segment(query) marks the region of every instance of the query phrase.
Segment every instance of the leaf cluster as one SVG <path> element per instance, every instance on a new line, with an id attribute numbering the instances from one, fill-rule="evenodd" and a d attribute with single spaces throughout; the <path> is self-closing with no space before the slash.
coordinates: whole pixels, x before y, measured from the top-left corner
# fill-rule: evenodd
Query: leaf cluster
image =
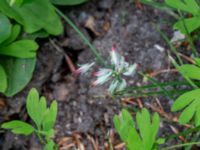
<path id="1" fill-rule="evenodd" d="M 192 32 L 200 27 L 200 7 L 196 1 L 197 0 L 167 0 L 165 1 L 168 6 L 175 9 L 179 11 L 182 11 L 190 14 L 193 16 L 190 18 L 184 18 L 174 24 L 174 28 L 180 30 L 183 34 L 187 34 Z"/>
<path id="2" fill-rule="evenodd" d="M 172 107 L 172 111 L 176 111 L 183 110 L 179 118 L 179 122 L 182 124 L 184 124 L 189 123 L 194 117 L 193 121 L 196 127 L 200 125 L 200 88 L 193 90 L 185 93 L 178 97 L 174 103 Z M 200 80 L 200 60 L 199 58 L 195 58 L 195 60 L 196 64 L 186 64 L 182 65 L 177 68 L 178 70 L 182 75 L 194 80 Z"/>
<path id="3" fill-rule="evenodd" d="M 9 19 L 5 15 L 0 12 L 0 29 L 1 27 L 0 34 L 0 86 L 0 92 L 4 93 L 8 96 L 11 96 L 21 90 L 30 79 L 31 76 L 35 65 L 35 61 L 36 51 L 38 49 L 38 45 L 34 40 L 28 39 L 20 39 L 19 36 L 21 32 L 21 28 L 20 25 L 16 24 L 12 25 Z M 21 82 L 16 82 L 19 81 Z"/>
<path id="4" fill-rule="evenodd" d="M 1 127 L 5 129 L 10 129 L 13 133 L 17 134 L 28 135 L 35 133 L 41 141 L 44 145 L 45 143 L 44 149 L 47 150 L 53 150 L 55 146 L 54 141 L 50 138 L 52 138 L 54 134 L 54 130 L 53 128 L 56 121 L 57 113 L 57 102 L 54 100 L 51 104 L 49 108 L 47 106 L 47 102 L 45 97 L 39 97 L 37 90 L 33 88 L 29 93 L 27 99 L 26 103 L 26 107 L 28 114 L 33 122 L 34 122 L 34 125 L 32 125 L 23 121 L 15 120 L 8 122 L 4 123 Z"/>
<path id="5" fill-rule="evenodd" d="M 30 80 L 32 76 L 35 66 L 36 61 L 35 57 L 36 55 L 36 51 L 38 48 L 38 44 L 33 39 L 38 38 L 48 37 L 48 35 L 60 35 L 63 31 L 63 26 L 60 17 L 57 15 L 54 4 L 65 5 L 74 5 L 81 4 L 87 0 L 23 0 L 1 0 L 0 3 L 0 66 L 0 92 L 5 94 L 7 96 L 12 96 L 22 90 Z M 26 36 L 21 39 L 21 35 L 25 33 Z M 9 19 L 12 19 L 13 24 L 12 25 Z"/>
<path id="6" fill-rule="evenodd" d="M 154 114 L 151 119 L 151 117 L 150 114 L 147 109 L 142 109 L 142 111 L 141 112 L 137 112 L 136 117 L 137 127 L 133 120 L 131 115 L 127 110 L 123 109 L 120 115 L 114 117 L 114 122 L 115 128 L 119 134 L 121 138 L 126 144 L 127 148 L 130 150 L 155 150 L 157 149 L 156 146 L 157 141 L 156 136 L 158 132 L 159 129 L 160 119 L 157 113 Z M 138 127 L 138 131 L 137 129 Z"/>

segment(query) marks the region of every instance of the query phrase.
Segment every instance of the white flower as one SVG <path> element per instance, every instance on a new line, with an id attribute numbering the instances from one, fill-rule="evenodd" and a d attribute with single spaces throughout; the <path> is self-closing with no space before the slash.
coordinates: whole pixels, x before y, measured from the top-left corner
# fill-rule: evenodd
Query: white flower
<path id="1" fill-rule="evenodd" d="M 137 64 L 135 62 L 134 64 L 129 66 L 126 70 L 127 71 L 123 73 L 123 75 L 128 76 L 133 76 L 136 70 L 137 66 Z"/>
<path id="2" fill-rule="evenodd" d="M 118 66 L 119 65 L 120 57 L 116 51 L 116 48 L 114 47 L 112 47 L 112 49 L 110 53 L 111 57 L 111 64 L 115 66 Z"/>
<path id="3" fill-rule="evenodd" d="M 112 46 L 112 51 L 110 52 L 111 60 L 111 67 L 105 68 L 101 68 L 93 75 L 97 77 L 97 79 L 91 84 L 95 86 L 97 85 L 101 85 L 112 79 L 112 81 L 108 89 L 108 91 L 112 94 L 115 92 L 120 91 L 126 88 L 127 84 L 126 80 L 122 78 L 123 74 L 125 76 L 133 76 L 136 70 L 137 66 L 137 64 L 129 65 L 129 63 L 125 61 L 125 58 L 117 53 L 115 48 L 113 47 Z M 92 64 L 86 64 L 81 66 L 76 72 L 82 74 L 87 72 L 94 64 L 95 63 L 90 63 Z"/>
<path id="4" fill-rule="evenodd" d="M 98 76 L 97 77 L 106 75 L 108 73 L 113 71 L 110 69 L 104 68 L 100 68 L 99 71 L 94 73 L 94 76 Z"/>
<path id="5" fill-rule="evenodd" d="M 101 73 L 103 73 L 103 72 L 100 72 L 100 74 L 97 75 L 100 75 L 100 76 L 97 77 L 97 80 L 93 82 L 93 85 L 97 86 L 96 85 L 101 85 L 108 81 L 108 80 L 110 80 L 112 74 L 112 71 L 104 72 L 104 74 L 100 75 Z M 103 69 L 102 69 L 103 70 Z"/>
<path id="6" fill-rule="evenodd" d="M 77 74 L 83 74 L 89 71 L 91 68 L 95 63 L 94 62 L 92 63 L 89 64 L 89 63 L 82 65 L 80 65 L 82 66 L 75 71 Z"/>

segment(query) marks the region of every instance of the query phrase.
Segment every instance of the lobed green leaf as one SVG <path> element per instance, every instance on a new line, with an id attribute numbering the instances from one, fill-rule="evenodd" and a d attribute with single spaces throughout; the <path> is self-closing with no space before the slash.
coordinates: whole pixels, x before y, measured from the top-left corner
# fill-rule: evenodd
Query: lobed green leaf
<path id="1" fill-rule="evenodd" d="M 190 92 L 185 93 L 176 99 L 176 100 L 172 106 L 172 111 L 176 111 L 184 109 L 181 114 L 179 118 L 179 122 L 182 124 L 188 123 L 193 117 L 194 115 L 194 123 L 197 127 L 198 126 L 200 125 L 200 111 L 199 113 L 200 107 L 200 89 L 195 89 L 197 90 L 188 91 Z"/>
<path id="2" fill-rule="evenodd" d="M 119 116 L 115 116 L 114 119 L 114 123 L 115 127 L 121 138 L 126 144 L 128 149 L 131 150 L 152 150 L 156 141 L 156 136 L 159 128 L 159 124 L 160 120 L 158 114 L 154 114 L 152 118 L 152 121 L 149 113 L 146 109 L 142 109 L 141 113 L 137 112 L 136 117 L 137 125 L 138 123 L 139 132 L 137 132 L 134 122 L 130 114 L 127 110 L 122 110 L 121 114 Z"/>
<path id="3" fill-rule="evenodd" d="M 51 104 L 50 108 L 46 110 L 44 117 L 44 119 L 42 123 L 42 126 L 44 131 L 48 131 L 48 130 L 52 129 L 56 121 L 57 113 L 57 102 L 54 100 Z"/>
<path id="4" fill-rule="evenodd" d="M 184 64 L 186 65 L 181 65 L 178 69 L 181 73 L 192 79 L 200 80 L 200 68 L 194 65 Z"/>

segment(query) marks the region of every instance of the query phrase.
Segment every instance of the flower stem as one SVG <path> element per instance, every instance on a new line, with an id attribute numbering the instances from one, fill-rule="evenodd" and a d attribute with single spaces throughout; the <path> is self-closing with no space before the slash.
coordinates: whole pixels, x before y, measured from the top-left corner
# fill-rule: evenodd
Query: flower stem
<path id="1" fill-rule="evenodd" d="M 187 146 L 200 144 L 200 142 L 192 142 L 188 143 L 180 144 L 168 147 L 167 147 L 160 150 L 166 150 L 178 148 Z"/>

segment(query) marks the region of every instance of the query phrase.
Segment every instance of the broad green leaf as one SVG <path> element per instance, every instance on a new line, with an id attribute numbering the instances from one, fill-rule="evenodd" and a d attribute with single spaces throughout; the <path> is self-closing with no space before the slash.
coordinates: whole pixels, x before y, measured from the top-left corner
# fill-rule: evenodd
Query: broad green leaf
<path id="1" fill-rule="evenodd" d="M 76 5 L 81 4 L 87 1 L 88 0 L 52 0 L 50 1 L 54 4 L 61 5 Z"/>
<path id="2" fill-rule="evenodd" d="M 159 127 L 159 116 L 156 114 L 154 114 L 152 120 L 151 119 L 149 112 L 145 109 L 143 109 L 141 113 L 139 112 L 137 112 L 136 117 L 137 125 L 138 123 L 139 132 L 136 131 L 137 127 L 135 127 L 133 120 L 130 114 L 127 110 L 122 110 L 122 111 L 121 115 L 117 116 L 114 117 L 114 123 L 115 127 L 121 138 L 126 144 L 128 149 L 131 150 L 152 150 L 156 141 L 156 137 Z"/>
<path id="3" fill-rule="evenodd" d="M 0 63 L 4 68 L 6 72 L 7 76 L 8 86 L 6 91 L 4 94 L 7 96 L 12 96 L 14 95 L 23 89 L 31 79 L 32 77 L 36 62 L 36 59 L 21 59 L 6 57 L 2 57 L 1 55 L 0 59 Z"/>
<path id="4" fill-rule="evenodd" d="M 199 7 L 196 1 L 194 0 L 165 0 L 166 4 L 173 8 L 180 10 L 185 11 L 194 15 L 198 14 L 196 15 L 198 15 L 199 11 Z"/>
<path id="5" fill-rule="evenodd" d="M 48 131 L 48 130 L 52 129 L 56 121 L 57 113 L 57 103 L 55 99 L 51 104 L 50 108 L 46 110 L 43 122 L 42 123 L 43 129 L 44 131 Z"/>
<path id="6" fill-rule="evenodd" d="M 184 109 L 181 114 L 179 120 L 180 123 L 184 124 L 189 122 L 193 117 L 195 114 L 195 122 L 194 122 L 196 126 L 200 125 L 199 111 L 200 109 L 200 89 L 196 89 L 185 93 L 176 99 L 176 100 L 172 106 L 172 111 L 178 111 Z"/>
<path id="7" fill-rule="evenodd" d="M 35 0 L 25 4 L 21 6 L 17 6 L 15 5 L 11 7 L 7 2 L 6 0 L 1 0 L 0 3 L 0 11 L 1 11 L 5 14 L 11 18 L 16 20 L 18 23 L 23 25 L 27 33 L 33 33 L 42 29 L 46 30 L 49 33 L 54 35 L 58 35 L 62 33 L 63 29 L 63 27 L 60 19 L 56 13 L 54 9 L 54 7 L 50 2 L 49 0 Z"/>
<path id="8" fill-rule="evenodd" d="M 5 92 L 7 88 L 7 77 L 4 69 L 0 64 L 0 92 Z"/>
<path id="9" fill-rule="evenodd" d="M 175 23 L 173 27 L 174 29 L 178 29 L 179 30 L 184 34 L 190 33 L 194 31 L 200 27 L 200 17 L 193 17 L 191 18 L 186 19 L 182 20 L 181 20 Z"/>
<path id="10" fill-rule="evenodd" d="M 8 18 L 0 12 L 0 43 L 1 43 L 9 37 L 11 33 L 11 24 Z"/>
<path id="11" fill-rule="evenodd" d="M 21 121 L 13 120 L 15 121 L 6 122 L 8 123 L 3 123 L 1 127 L 5 129 L 11 129 L 12 132 L 16 134 L 18 134 L 29 135 L 33 133 L 34 129 L 31 125 L 25 122 Z"/>
<path id="12" fill-rule="evenodd" d="M 12 29 L 10 36 L 2 43 L 1 44 L 0 46 L 4 46 L 9 44 L 15 41 L 19 35 L 21 30 L 21 29 L 20 25 L 17 24 L 13 26 Z"/>
<path id="13" fill-rule="evenodd" d="M 181 73 L 188 77 L 192 79 L 200 80 L 200 67 L 198 67 L 194 65 L 184 64 L 186 65 L 182 65 L 178 68 Z"/>
<path id="14" fill-rule="evenodd" d="M 16 41 L 9 45 L 4 47 L 0 47 L 0 54 L 10 56 L 21 58 L 34 58 L 36 55 L 36 50 L 38 49 L 38 45 L 35 41 L 31 40 L 18 40 L 20 41 Z"/>

